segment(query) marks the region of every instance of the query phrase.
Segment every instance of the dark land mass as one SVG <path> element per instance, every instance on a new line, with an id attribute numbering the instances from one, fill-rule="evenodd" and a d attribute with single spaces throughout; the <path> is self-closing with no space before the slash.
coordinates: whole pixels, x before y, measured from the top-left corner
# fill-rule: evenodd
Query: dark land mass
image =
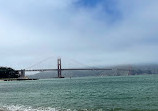
<path id="1" fill-rule="evenodd" d="M 19 72 L 9 67 L 0 67 L 0 81 L 15 81 L 28 80 L 38 80 L 36 79 L 32 79 L 25 77 L 20 77 L 20 76 Z"/>
<path id="2" fill-rule="evenodd" d="M 156 64 L 149 64 L 145 65 L 126 65 L 118 66 L 108 67 L 106 68 L 110 68 L 113 70 L 105 70 L 107 71 L 99 70 L 88 70 L 80 71 L 82 70 L 68 71 L 62 71 L 62 76 L 67 77 L 78 77 L 95 76 L 118 76 L 133 75 L 137 75 L 154 74 L 158 74 L 158 65 Z M 53 78 L 57 77 L 57 71 L 53 71 L 51 72 L 42 72 L 32 75 L 27 76 L 30 78 L 44 79 L 49 78 Z M 121 70 L 124 69 L 126 70 Z"/>
<path id="3" fill-rule="evenodd" d="M 20 77 L 19 72 L 11 68 L 7 67 L 0 67 L 0 78 L 16 78 Z"/>

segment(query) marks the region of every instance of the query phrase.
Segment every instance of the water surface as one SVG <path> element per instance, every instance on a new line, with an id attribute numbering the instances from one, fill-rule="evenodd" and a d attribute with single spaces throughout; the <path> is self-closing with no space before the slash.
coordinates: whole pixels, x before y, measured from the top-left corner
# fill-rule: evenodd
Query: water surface
<path id="1" fill-rule="evenodd" d="M 71 110 L 80 111 L 84 110 L 93 111 L 158 111 L 158 76 L 154 75 L 144 75 L 142 76 L 116 76 L 110 77 L 112 76 L 102 77 L 89 77 L 79 78 L 49 79 L 33 81 L 12 81 L 0 82 L 0 109 L 6 111 L 56 111 L 54 110 L 61 111 Z"/>

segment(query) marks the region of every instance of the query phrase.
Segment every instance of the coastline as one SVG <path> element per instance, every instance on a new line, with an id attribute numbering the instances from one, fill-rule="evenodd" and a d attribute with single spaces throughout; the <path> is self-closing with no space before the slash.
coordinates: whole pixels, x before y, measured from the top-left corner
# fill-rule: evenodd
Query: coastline
<path id="1" fill-rule="evenodd" d="M 6 78 L 4 79 L 0 79 L 0 81 L 18 81 L 31 80 L 37 80 L 39 79 L 35 79 L 23 78 Z"/>

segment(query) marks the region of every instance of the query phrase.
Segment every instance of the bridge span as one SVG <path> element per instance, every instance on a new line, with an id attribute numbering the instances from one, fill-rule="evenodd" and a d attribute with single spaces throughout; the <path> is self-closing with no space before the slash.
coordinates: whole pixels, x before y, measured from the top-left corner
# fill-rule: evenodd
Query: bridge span
<path id="1" fill-rule="evenodd" d="M 61 72 L 65 70 L 65 71 L 68 70 L 113 70 L 109 68 L 110 69 L 106 68 L 61 68 L 61 58 L 59 59 L 57 59 L 57 69 L 29 69 L 31 70 L 26 69 L 16 70 L 16 71 L 20 72 L 21 76 L 21 77 L 25 77 L 25 72 L 33 72 L 38 71 L 42 72 L 47 71 L 58 71 L 58 76 L 56 77 L 61 78 L 65 78 L 63 77 Z"/>

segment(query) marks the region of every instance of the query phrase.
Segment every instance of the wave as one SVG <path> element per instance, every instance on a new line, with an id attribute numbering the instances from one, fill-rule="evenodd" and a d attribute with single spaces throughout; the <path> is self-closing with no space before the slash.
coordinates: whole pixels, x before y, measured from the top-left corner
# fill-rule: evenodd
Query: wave
<path id="1" fill-rule="evenodd" d="M 106 109 L 103 110 L 102 108 L 100 109 L 101 108 L 97 109 L 73 109 L 59 108 L 44 107 L 42 107 L 34 108 L 29 106 L 19 105 L 1 105 L 0 103 L 0 111 L 126 111 L 128 111 L 121 108 L 115 108 L 117 109 L 113 108 L 112 109 L 108 108 L 105 110 Z"/>
<path id="2" fill-rule="evenodd" d="M 41 107 L 37 108 L 33 108 L 28 106 L 18 105 L 2 105 L 4 106 L 0 106 L 0 111 L 72 111 L 70 109 L 66 109 L 56 108 L 46 107 L 48 108 Z"/>

